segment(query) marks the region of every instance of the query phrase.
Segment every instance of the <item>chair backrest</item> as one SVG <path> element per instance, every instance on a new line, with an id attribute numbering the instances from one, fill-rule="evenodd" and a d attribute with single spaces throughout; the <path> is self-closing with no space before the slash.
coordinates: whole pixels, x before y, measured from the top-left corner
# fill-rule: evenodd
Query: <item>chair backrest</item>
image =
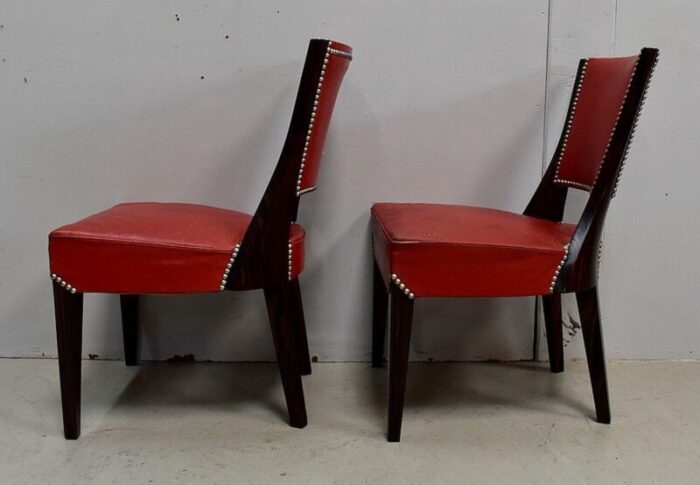
<path id="1" fill-rule="evenodd" d="M 298 196 L 314 190 L 317 183 L 321 157 L 325 143 L 332 114 L 339 89 L 352 57 L 352 49 L 348 46 L 333 41 L 319 42 L 319 53 L 313 52 L 314 42 L 312 40 L 307 61 L 310 66 L 310 75 L 314 89 L 310 92 L 303 92 L 300 88 L 299 97 L 297 103 L 307 104 L 312 98 L 311 113 L 304 112 L 302 118 L 307 128 L 303 136 L 304 147 L 302 152 L 300 168 L 297 178 L 296 192 Z M 322 52 L 322 64 L 310 60 L 316 61 Z M 298 137 L 298 132 L 290 131 L 290 136 Z"/>
<path id="2" fill-rule="evenodd" d="M 270 181 L 240 246 L 235 264 L 227 282 L 227 288 L 257 288 L 267 285 L 279 284 L 287 278 L 287 265 L 290 225 L 296 220 L 299 196 L 316 188 L 321 158 L 334 106 L 342 81 L 352 59 L 352 49 L 348 46 L 332 40 L 312 39 L 309 45 L 290 125 L 281 155 Z"/>
<path id="3" fill-rule="evenodd" d="M 563 292 L 587 289 L 596 284 L 599 245 L 604 221 L 610 201 L 615 195 L 619 179 L 644 101 L 649 83 L 658 59 L 658 49 L 644 48 L 639 55 L 615 58 L 593 58 L 581 60 L 563 131 L 552 161 L 524 214 L 556 221 L 562 221 L 568 188 L 575 188 L 591 192 L 570 244 L 567 257 L 556 283 L 555 290 Z"/>

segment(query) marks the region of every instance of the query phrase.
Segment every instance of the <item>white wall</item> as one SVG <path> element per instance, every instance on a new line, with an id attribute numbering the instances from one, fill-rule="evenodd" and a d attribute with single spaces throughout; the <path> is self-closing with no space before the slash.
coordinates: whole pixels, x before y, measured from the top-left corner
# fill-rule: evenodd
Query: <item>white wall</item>
<path id="1" fill-rule="evenodd" d="M 682 136 L 692 126 L 677 116 L 698 102 L 690 87 L 697 65 L 696 35 L 691 29 L 699 11 L 692 3 L 674 2 L 661 13 L 652 2 L 597 1 L 580 8 L 577 2 L 518 1 L 384 2 L 246 2 L 126 1 L 36 2 L 6 4 L 0 19 L 0 146 L 4 147 L 0 180 L 0 356 L 54 356 L 56 350 L 45 237 L 52 228 L 126 200 L 188 201 L 253 211 L 279 154 L 289 119 L 308 37 L 331 37 L 354 46 L 355 54 L 338 102 L 325 154 L 320 189 L 303 199 L 300 218 L 308 233 L 308 264 L 302 282 L 312 354 L 323 360 L 361 360 L 369 357 L 371 286 L 368 208 L 374 200 L 415 200 L 485 205 L 519 211 L 526 205 L 558 136 L 578 57 L 632 53 L 645 44 L 662 48 L 661 61 L 620 191 L 609 217 L 602 281 L 607 346 L 610 357 L 689 358 L 699 351 L 700 333 L 692 316 L 699 304 L 690 294 L 693 261 L 689 259 L 698 230 L 671 231 L 691 218 L 699 203 L 690 185 L 697 170 L 690 164 L 695 138 Z M 147 297 L 143 309 L 143 358 L 163 359 L 175 354 L 193 353 L 200 360 L 259 360 L 273 357 L 262 294 L 251 292 L 180 297 Z M 428 300 L 417 303 L 413 343 L 415 359 L 526 359 L 531 355 L 534 299 Z M 90 294 L 86 297 L 84 353 L 119 359 L 122 349 L 117 297 Z"/>
<path id="2" fill-rule="evenodd" d="M 697 2 L 674 0 L 661 4 L 652 0 L 597 0 L 593 2 L 552 1 L 550 20 L 549 68 L 547 88 L 547 154 L 554 152 L 579 57 L 633 54 L 643 46 L 658 47 L 661 53 L 617 195 L 610 208 L 604 233 L 604 250 L 599 284 L 607 357 L 620 359 L 697 359 L 700 352 L 699 300 L 696 294 L 699 260 L 694 249 L 700 246 L 700 229 L 695 225 L 700 207 L 700 196 L 695 186 L 700 173 L 696 159 L 700 146 L 693 117 L 700 109 L 700 99 L 696 88 L 700 65 L 699 31 L 700 6 Z M 578 328 L 575 299 L 571 296 L 564 301 L 566 320 L 574 335 L 564 336 L 570 341 L 567 357 L 585 357 Z M 546 359 L 546 347 L 543 343 L 539 355 Z M 572 206 L 581 207 L 582 198 L 578 197 Z"/>

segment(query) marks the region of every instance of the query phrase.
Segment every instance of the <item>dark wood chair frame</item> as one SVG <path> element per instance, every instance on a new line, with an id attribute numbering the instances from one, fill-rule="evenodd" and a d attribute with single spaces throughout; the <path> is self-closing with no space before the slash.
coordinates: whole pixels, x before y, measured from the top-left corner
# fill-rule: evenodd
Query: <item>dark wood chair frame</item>
<path id="1" fill-rule="evenodd" d="M 297 183 L 309 122 L 313 111 L 316 93 L 330 41 L 314 39 L 310 42 L 288 133 L 278 162 L 266 190 L 240 245 L 239 251 L 225 285 L 226 290 L 235 291 L 263 289 L 264 293 L 291 426 L 301 429 L 307 425 L 307 418 L 301 376 L 311 374 L 310 359 L 300 287 L 298 278 L 289 279 L 288 270 L 288 248 L 291 224 L 296 220 L 300 195 L 297 191 Z M 71 293 L 54 280 L 54 297 L 64 430 L 66 439 L 78 439 L 80 432 L 80 401 L 83 293 Z M 121 304 L 125 360 L 127 365 L 136 365 L 138 352 L 138 318 L 139 294 L 125 294 L 120 296 Z"/>
<path id="2" fill-rule="evenodd" d="M 576 293 L 594 399 L 597 422 L 609 424 L 611 420 L 597 287 L 598 267 L 600 261 L 601 237 L 606 214 L 611 200 L 615 195 L 619 179 L 644 101 L 647 88 L 658 58 L 658 49 L 646 48 L 642 51 L 606 155 L 603 161 L 596 183 L 592 189 L 569 246 L 567 259 L 561 270 L 552 293 L 542 296 L 551 372 L 558 373 L 564 371 L 561 293 Z M 388 441 L 400 441 L 414 301 L 394 284 L 386 285 L 375 260 L 374 267 L 372 366 L 382 367 L 389 295 L 391 299 L 389 367 Z M 559 222 L 563 219 L 568 187 L 554 181 L 559 156 L 564 146 L 565 127 L 551 162 L 531 200 L 524 211 L 525 215 Z M 580 60 L 575 86 L 579 86 L 585 60 Z M 575 91 L 573 92 L 566 119 L 571 119 Z"/>

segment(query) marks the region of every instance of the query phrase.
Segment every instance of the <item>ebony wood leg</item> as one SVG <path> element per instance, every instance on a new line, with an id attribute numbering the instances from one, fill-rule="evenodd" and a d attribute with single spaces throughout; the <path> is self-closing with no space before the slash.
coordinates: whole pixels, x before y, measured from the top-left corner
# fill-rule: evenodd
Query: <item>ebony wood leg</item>
<path id="1" fill-rule="evenodd" d="M 564 368 L 563 338 L 562 331 L 562 318 L 561 293 L 552 293 L 554 294 L 542 296 L 543 307 L 550 365 L 551 372 L 556 373 L 563 372 Z"/>
<path id="2" fill-rule="evenodd" d="M 592 384 L 596 413 L 598 422 L 607 424 L 611 423 L 603 343 L 597 289 L 596 287 L 576 293 L 590 376 Z"/>
<path id="3" fill-rule="evenodd" d="M 137 365 L 138 353 L 138 295 L 125 295 L 120 295 L 120 298 L 124 347 L 125 363 L 129 366 Z"/>
<path id="4" fill-rule="evenodd" d="M 413 299 L 409 299 L 396 285 L 391 285 L 391 317 L 389 365 L 389 395 L 388 418 L 388 442 L 395 442 L 400 441 L 409 353 L 413 311 Z"/>
<path id="5" fill-rule="evenodd" d="M 294 335 L 296 343 L 295 348 L 298 359 L 298 365 L 302 375 L 309 375 L 312 373 L 310 355 L 307 336 L 304 313 L 300 288 L 298 277 L 290 281 L 292 297 L 292 303 L 294 311 Z"/>
<path id="6" fill-rule="evenodd" d="M 379 368 L 383 366 L 386 329 L 387 323 L 387 314 L 389 294 L 380 271 L 375 261 L 373 267 L 373 316 L 372 339 L 372 367 Z"/>
<path id="7" fill-rule="evenodd" d="M 53 285 L 59 367 L 64 433 L 66 439 L 77 439 L 80 434 L 81 353 L 82 343 L 82 327 L 83 293 L 72 294 L 54 281 Z"/>
<path id="8" fill-rule="evenodd" d="M 287 405 L 291 426 L 301 428 L 306 426 L 307 420 L 301 375 L 295 350 L 294 301 L 294 293 L 291 283 L 287 283 L 282 287 L 272 287 L 264 289 L 270 323 Z"/>

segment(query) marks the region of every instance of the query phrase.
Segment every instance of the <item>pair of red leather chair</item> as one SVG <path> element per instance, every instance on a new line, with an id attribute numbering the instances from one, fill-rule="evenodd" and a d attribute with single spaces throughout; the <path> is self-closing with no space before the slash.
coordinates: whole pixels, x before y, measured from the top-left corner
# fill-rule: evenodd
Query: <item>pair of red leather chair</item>
<path id="1" fill-rule="evenodd" d="M 389 441 L 399 441 L 414 298 L 418 297 L 544 295 L 552 371 L 563 370 L 560 293 L 577 291 L 599 422 L 610 422 L 596 289 L 597 252 L 605 213 L 616 184 L 658 52 L 645 48 L 639 56 L 615 59 L 582 60 L 564 132 L 551 165 L 523 215 L 472 207 L 412 204 L 376 204 L 372 209 L 374 256 L 373 366 L 382 364 L 389 292 L 391 297 Z M 316 188 L 320 159 L 337 94 L 352 57 L 352 48 L 331 40 L 311 40 L 288 133 L 278 164 L 255 214 L 191 204 L 161 203 L 126 203 L 53 231 L 48 240 L 54 295 L 65 438 L 76 439 L 80 432 L 80 388 L 83 293 L 95 292 L 120 294 L 126 364 L 136 365 L 139 294 L 181 294 L 263 288 L 291 424 L 301 429 L 307 422 L 301 376 L 311 373 L 309 354 L 298 276 L 304 268 L 304 229 L 296 222 L 299 197 Z M 577 226 L 561 222 L 568 187 L 590 190 L 591 198 Z"/>

